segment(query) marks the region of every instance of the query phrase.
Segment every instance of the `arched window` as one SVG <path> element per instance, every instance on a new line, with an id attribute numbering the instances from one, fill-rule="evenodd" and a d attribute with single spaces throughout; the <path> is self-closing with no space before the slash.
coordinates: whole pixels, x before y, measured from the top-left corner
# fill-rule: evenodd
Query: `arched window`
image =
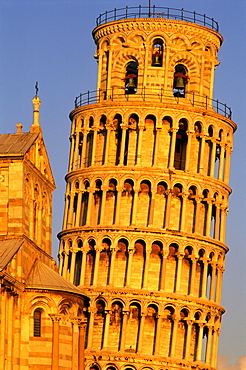
<path id="1" fill-rule="evenodd" d="M 138 73 L 138 62 L 136 61 L 132 61 L 126 66 L 125 85 L 125 93 L 128 94 L 135 94 L 137 91 Z"/>
<path id="2" fill-rule="evenodd" d="M 34 337 L 41 337 L 41 318 L 42 314 L 41 309 L 36 309 L 34 312 L 34 318 L 33 333 Z"/>
<path id="3" fill-rule="evenodd" d="M 173 94 L 175 97 L 179 97 L 184 98 L 185 96 L 185 90 L 188 79 L 187 72 L 187 70 L 185 66 L 181 64 L 179 64 L 175 66 L 174 78 L 173 83 Z"/>
<path id="4" fill-rule="evenodd" d="M 160 39 L 155 39 L 153 43 L 152 56 L 152 66 L 157 67 L 162 67 L 163 59 L 163 41 Z"/>

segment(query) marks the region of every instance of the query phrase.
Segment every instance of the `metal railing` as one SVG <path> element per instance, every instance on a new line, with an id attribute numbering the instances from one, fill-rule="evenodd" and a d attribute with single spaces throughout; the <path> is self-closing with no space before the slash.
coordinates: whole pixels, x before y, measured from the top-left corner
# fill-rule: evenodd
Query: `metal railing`
<path id="1" fill-rule="evenodd" d="M 194 93 L 186 93 L 184 98 L 182 97 L 173 96 L 171 91 L 166 91 L 162 88 L 146 88 L 138 89 L 135 94 L 128 94 L 124 88 L 112 88 L 107 91 L 103 90 L 88 91 L 77 96 L 75 100 L 75 109 L 86 105 L 103 102 L 109 101 L 120 102 L 124 101 L 141 102 L 146 101 L 148 102 L 167 103 L 185 105 L 189 104 L 194 107 L 202 108 L 206 110 L 212 109 L 218 113 L 230 119 L 232 116 L 232 112 L 231 108 L 215 99 L 211 99 L 206 96 L 202 96 Z"/>
<path id="2" fill-rule="evenodd" d="M 219 28 L 218 22 L 211 18 L 206 16 L 206 14 L 200 14 L 195 12 L 187 11 L 183 9 L 179 9 L 163 7 L 149 6 L 143 6 L 139 5 L 138 7 L 128 7 L 116 9 L 109 11 L 104 12 L 104 13 L 99 15 L 96 20 L 96 26 L 117 20 L 137 18 L 159 18 L 179 20 L 189 22 L 195 23 L 209 28 L 218 32 Z"/>

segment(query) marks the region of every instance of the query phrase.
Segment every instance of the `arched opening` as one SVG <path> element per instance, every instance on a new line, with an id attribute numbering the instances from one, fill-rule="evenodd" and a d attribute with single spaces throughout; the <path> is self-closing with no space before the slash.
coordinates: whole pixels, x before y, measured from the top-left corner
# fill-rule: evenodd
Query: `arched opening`
<path id="1" fill-rule="evenodd" d="M 175 312 L 173 307 L 171 306 L 167 306 L 164 308 L 164 312 L 162 324 L 162 334 L 160 340 L 160 355 L 165 357 L 169 357 L 171 353 L 172 345 L 173 330 L 174 324 L 174 314 Z"/>
<path id="2" fill-rule="evenodd" d="M 125 342 L 125 352 L 133 352 L 131 353 L 137 352 L 138 346 L 139 335 L 139 331 L 141 316 L 141 306 L 136 302 L 130 304 L 129 311 L 129 315 L 127 329 L 127 334 Z"/>
<path id="3" fill-rule="evenodd" d="M 89 195 L 89 189 L 90 185 L 88 181 L 87 180 L 84 184 L 84 187 L 85 191 L 83 191 L 82 197 L 81 212 L 80 225 L 82 226 L 86 224 L 87 214 L 88 207 Z"/>
<path id="4" fill-rule="evenodd" d="M 100 254 L 99 263 L 99 269 L 100 273 L 98 275 L 98 280 L 97 284 L 100 286 L 105 286 L 108 284 L 109 280 L 109 276 L 110 258 L 110 252 L 111 240 L 108 238 L 104 238 L 102 241 L 102 246 Z"/>
<path id="5" fill-rule="evenodd" d="M 137 92 L 138 76 L 138 62 L 136 61 L 132 61 L 128 63 L 126 67 L 125 82 L 125 93 L 128 94 L 134 94 Z"/>
<path id="6" fill-rule="evenodd" d="M 114 285 L 117 287 L 121 287 L 125 286 L 126 280 L 127 265 L 128 257 L 128 241 L 125 239 L 120 239 L 117 246 L 117 250 L 115 262 L 115 271 L 117 271 L 114 276 Z"/>
<path id="7" fill-rule="evenodd" d="M 152 54 L 152 66 L 157 67 L 162 67 L 163 61 L 163 40 L 158 38 L 153 41 Z"/>
<path id="8" fill-rule="evenodd" d="M 156 331 L 157 323 L 158 311 L 158 307 L 153 304 L 149 304 L 147 308 L 147 313 L 145 317 L 144 327 L 143 334 L 144 340 L 142 344 L 142 352 L 145 354 L 152 355 L 154 354 L 155 346 Z"/>
<path id="9" fill-rule="evenodd" d="M 141 289 L 143 285 L 144 269 L 146 254 L 146 245 L 144 241 L 142 240 L 137 240 L 135 243 L 134 248 L 134 252 L 132 260 L 132 265 L 131 278 L 130 283 L 131 281 L 131 286 L 137 289 Z"/>
<path id="10" fill-rule="evenodd" d="M 96 311 L 94 317 L 93 337 L 93 345 L 92 345 L 94 350 L 98 350 L 102 349 L 103 345 L 104 336 L 105 320 L 106 315 L 105 310 L 105 302 L 102 300 L 97 300 L 96 303 Z"/>
<path id="11" fill-rule="evenodd" d="M 116 148 L 115 147 L 116 153 L 116 158 L 115 163 L 117 166 L 120 162 L 120 158 L 122 142 L 122 130 L 121 126 L 122 120 L 122 116 L 119 114 L 117 114 L 114 116 L 113 123 L 115 130 Z"/>
<path id="12" fill-rule="evenodd" d="M 124 224 L 125 226 L 129 226 L 132 222 L 133 211 L 134 191 L 134 184 L 133 180 L 129 179 L 128 179 L 124 181 L 124 183 L 121 201 L 121 209 L 124 210 L 124 219 L 120 219 L 120 224 Z"/>
<path id="13" fill-rule="evenodd" d="M 88 243 L 89 250 L 86 256 L 86 262 L 85 281 L 85 285 L 91 285 L 93 284 L 93 280 L 95 264 L 96 251 L 95 248 L 96 243 L 94 239 L 90 239 Z"/>
<path id="14" fill-rule="evenodd" d="M 83 241 L 79 240 L 77 246 L 79 250 L 77 251 L 75 261 L 74 281 L 74 283 L 76 286 L 80 285 L 80 276 L 81 272 L 82 258 L 82 252 L 81 250 L 82 246 L 82 242 Z"/>
<path id="15" fill-rule="evenodd" d="M 107 211 L 104 216 L 105 222 L 106 224 L 110 224 L 111 225 L 115 223 L 116 213 L 117 195 L 118 197 L 117 190 L 117 182 L 115 179 L 111 179 L 109 180 L 108 189 L 106 193 L 106 198 L 105 209 L 107 209 Z"/>
<path id="16" fill-rule="evenodd" d="M 177 275 L 178 261 L 177 254 L 178 250 L 178 246 L 176 243 L 172 243 L 169 247 L 169 252 L 167 258 L 167 271 L 169 271 L 169 277 L 166 281 L 166 285 L 167 291 L 171 292 L 175 292 L 176 288 L 176 283 L 177 283 L 176 279 Z"/>
<path id="17" fill-rule="evenodd" d="M 152 243 L 151 249 L 149 266 L 148 275 L 148 283 L 147 285 L 149 290 L 158 290 L 161 288 L 160 283 L 161 283 L 161 279 L 162 273 L 161 275 L 162 269 L 163 260 L 162 258 L 163 246 L 161 242 L 157 241 L 156 241 Z"/>
<path id="18" fill-rule="evenodd" d="M 186 89 L 186 85 L 188 81 L 188 73 L 187 69 L 184 65 L 180 64 L 177 64 L 175 67 L 173 83 L 173 96 L 178 97 L 184 98 L 185 97 Z"/>
<path id="19" fill-rule="evenodd" d="M 120 349 L 121 334 L 122 330 L 123 318 L 123 306 L 121 302 L 119 301 L 114 301 L 112 304 L 111 308 L 110 319 L 109 336 L 110 340 L 110 350 L 113 351 L 119 351 Z"/>

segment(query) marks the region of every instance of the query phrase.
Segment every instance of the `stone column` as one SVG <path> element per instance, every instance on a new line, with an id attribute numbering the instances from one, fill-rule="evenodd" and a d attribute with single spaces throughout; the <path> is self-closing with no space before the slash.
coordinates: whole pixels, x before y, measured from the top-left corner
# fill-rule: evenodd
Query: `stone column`
<path id="1" fill-rule="evenodd" d="M 205 325 L 200 323 L 199 326 L 199 332 L 198 339 L 197 352 L 196 361 L 201 361 L 202 355 L 202 347 L 203 331 L 203 326 Z"/>
<path id="2" fill-rule="evenodd" d="M 111 311 L 109 310 L 105 310 L 106 314 L 104 330 L 103 341 L 103 348 L 104 350 L 107 349 L 108 345 L 109 326 L 110 322 L 110 317 Z"/>
<path id="3" fill-rule="evenodd" d="M 78 147 L 79 149 L 79 136 L 80 138 L 79 132 L 76 132 L 75 135 L 76 139 L 75 142 L 74 157 L 73 161 L 74 169 L 78 169 L 80 165 L 79 160 Z"/>
<path id="4" fill-rule="evenodd" d="M 206 227 L 206 236 L 210 237 L 211 225 L 212 209 L 213 200 L 211 199 L 209 200 L 207 200 L 208 208 L 207 214 Z"/>
<path id="5" fill-rule="evenodd" d="M 134 189 L 134 197 L 133 204 L 132 215 L 131 226 L 135 226 L 136 224 L 137 207 L 138 203 L 138 195 L 139 191 Z"/>
<path id="6" fill-rule="evenodd" d="M 222 289 L 222 275 L 224 270 L 223 266 L 219 265 L 217 267 L 217 274 L 218 274 L 217 278 L 216 291 L 216 295 L 215 302 L 219 304 L 220 304 L 221 295 Z"/>
<path id="7" fill-rule="evenodd" d="M 205 363 L 210 364 L 211 356 L 211 349 L 212 333 L 212 327 L 208 326 L 207 325 L 208 333 L 207 342 L 205 356 Z"/>
<path id="8" fill-rule="evenodd" d="M 169 168 L 172 169 L 174 168 L 174 158 L 175 154 L 176 138 L 176 134 L 178 130 L 177 128 L 171 128 L 170 131 L 172 133 L 171 140 L 170 156 L 169 159 Z"/>
<path id="9" fill-rule="evenodd" d="M 190 284 L 189 293 L 192 296 L 194 296 L 194 287 L 196 271 L 196 264 L 197 258 L 193 257 L 192 256 L 191 261 L 192 261 L 191 274 Z"/>
<path id="10" fill-rule="evenodd" d="M 211 269 L 212 270 L 211 273 L 211 281 L 210 286 L 209 299 L 210 301 L 214 301 L 215 282 L 216 268 L 216 262 L 211 261 L 210 263 Z"/>
<path id="11" fill-rule="evenodd" d="M 72 222 L 73 212 L 74 198 L 75 194 L 76 193 L 72 192 L 70 194 L 70 202 L 69 206 L 68 213 L 67 228 L 72 227 Z"/>
<path id="12" fill-rule="evenodd" d="M 134 249 L 129 249 L 128 252 L 127 270 L 126 277 L 126 282 L 125 286 L 128 287 L 130 286 L 131 276 L 132 264 L 132 260 L 134 252 Z"/>
<path id="13" fill-rule="evenodd" d="M 170 216 L 171 205 L 172 191 L 171 189 L 170 189 L 166 191 L 167 196 L 167 200 L 165 216 L 164 228 L 166 229 L 169 228 Z"/>
<path id="14" fill-rule="evenodd" d="M 94 189 L 91 187 L 90 187 L 87 189 L 89 193 L 88 202 L 87 212 L 86 219 L 86 226 L 90 226 L 91 216 L 91 210 L 92 206 L 93 198 Z"/>
<path id="15" fill-rule="evenodd" d="M 203 265 L 204 263 L 203 271 L 202 282 L 202 286 L 201 297 L 205 299 L 206 299 L 207 280 L 208 264 L 209 260 L 205 259 L 203 259 Z"/>
<path id="16" fill-rule="evenodd" d="M 185 348 L 185 360 L 189 361 L 190 357 L 190 347 L 191 339 L 192 325 L 192 321 L 188 320 L 187 321 L 187 332 Z"/>
<path id="17" fill-rule="evenodd" d="M 211 141 L 212 145 L 211 156 L 210 171 L 209 176 L 214 177 L 215 160 L 216 154 L 216 141 L 212 139 Z"/>
<path id="18" fill-rule="evenodd" d="M 107 99 L 109 95 L 110 93 L 111 85 L 111 81 L 112 65 L 112 46 L 109 46 L 108 49 L 108 65 L 107 82 Z"/>
<path id="19" fill-rule="evenodd" d="M 154 212 L 155 208 L 155 194 L 153 194 L 153 191 L 150 198 L 149 211 L 149 215 L 147 223 L 148 228 L 149 227 L 153 227 Z"/>
<path id="20" fill-rule="evenodd" d="M 179 320 L 175 318 L 173 322 L 173 327 L 171 339 L 172 339 L 171 344 L 170 357 L 175 357 L 176 342 L 177 338 L 177 332 Z"/>
<path id="21" fill-rule="evenodd" d="M 146 315 L 145 313 L 141 313 L 140 323 L 138 336 L 137 353 L 141 353 L 142 351 L 142 346 L 144 330 L 145 317 Z"/>
<path id="22" fill-rule="evenodd" d="M 216 210 L 215 218 L 214 229 L 214 239 L 219 239 L 219 235 L 220 219 L 220 204 L 217 202 L 215 202 Z"/>
<path id="23" fill-rule="evenodd" d="M 125 147 L 126 137 L 126 133 L 128 126 L 123 124 L 123 123 L 121 124 L 122 132 L 121 144 L 120 151 L 120 156 L 119 165 L 123 166 L 124 164 L 124 159 Z"/>
<path id="24" fill-rule="evenodd" d="M 214 369 L 216 367 L 217 359 L 218 343 L 219 331 L 218 327 L 217 329 L 214 329 L 213 335 L 212 348 L 211 361 L 211 365 Z"/>
<path id="25" fill-rule="evenodd" d="M 190 158 L 191 146 L 191 142 L 194 132 L 191 132 L 187 131 L 188 140 L 187 143 L 186 150 L 185 167 L 185 171 L 189 172 L 190 164 Z"/>
<path id="26" fill-rule="evenodd" d="M 107 186 L 103 186 L 101 187 L 102 193 L 102 200 L 100 214 L 99 223 L 100 225 L 104 225 L 105 206 L 106 200 L 106 196 L 108 188 Z"/>
<path id="27" fill-rule="evenodd" d="M 82 129 L 83 137 L 83 142 L 81 155 L 80 162 L 80 167 L 86 167 L 85 159 L 86 155 L 87 139 L 87 137 L 89 130 L 84 128 Z"/>
<path id="28" fill-rule="evenodd" d="M 224 167 L 224 181 L 227 185 L 229 184 L 230 172 L 230 162 L 231 158 L 232 148 L 230 148 L 227 144 L 225 150 L 226 151 L 226 155 Z"/>
<path id="29" fill-rule="evenodd" d="M 58 254 L 59 264 L 59 274 L 62 275 L 62 271 L 63 259 L 63 255 L 60 247 L 60 250 Z"/>
<path id="30" fill-rule="evenodd" d="M 220 145 L 220 157 L 219 161 L 218 176 L 218 180 L 223 180 L 223 173 L 224 163 L 225 157 L 224 159 L 225 151 L 225 145 L 221 144 Z"/>
<path id="31" fill-rule="evenodd" d="M 69 250 L 64 250 L 64 262 L 62 274 L 63 277 L 66 278 L 67 274 L 68 260 Z"/>
<path id="32" fill-rule="evenodd" d="M 185 232 L 186 230 L 186 226 L 185 222 L 186 218 L 186 212 L 187 198 L 187 194 L 182 194 L 182 210 L 181 217 L 180 230 L 181 232 Z"/>
<path id="33" fill-rule="evenodd" d="M 120 211 L 121 199 L 123 188 L 118 186 L 116 187 L 117 189 L 117 194 L 116 205 L 115 220 L 115 224 L 118 225 L 119 225 L 120 217 Z"/>
<path id="34" fill-rule="evenodd" d="M 220 241 L 223 243 L 225 243 L 226 235 L 226 216 L 228 212 L 228 208 L 226 206 L 222 206 L 221 209 L 221 216 L 220 229 L 219 233 L 220 237 Z"/>
<path id="35" fill-rule="evenodd" d="M 121 334 L 120 339 L 121 337 L 120 342 L 120 352 L 124 352 L 125 348 L 125 341 L 127 326 L 128 319 L 129 313 L 129 311 L 124 311 L 122 312 L 123 314 L 123 318 Z"/>
<path id="36" fill-rule="evenodd" d="M 86 320 L 80 320 L 78 326 L 79 324 L 79 329 L 78 348 L 78 370 L 84 370 L 84 365 L 85 359 L 84 355 L 85 339 Z"/>
<path id="37" fill-rule="evenodd" d="M 199 197 L 196 197 L 196 205 L 195 220 L 194 231 L 195 233 L 199 233 L 200 217 L 201 200 Z"/>
<path id="38" fill-rule="evenodd" d="M 80 281 L 80 285 L 84 285 L 85 274 L 86 266 L 86 262 L 87 254 L 89 250 L 88 246 L 84 247 L 82 247 L 82 261 L 81 268 Z"/>
<path id="39" fill-rule="evenodd" d="M 61 318 L 60 316 L 56 315 L 49 315 L 51 319 L 53 324 L 52 331 L 52 365 L 51 370 L 58 370 L 59 366 L 59 354 L 60 356 L 59 349 L 59 322 Z"/>
<path id="40" fill-rule="evenodd" d="M 73 133 L 70 137 L 71 144 L 70 149 L 69 164 L 68 168 L 68 172 L 72 170 L 73 169 L 74 157 L 74 147 L 75 139 L 74 141 L 74 137 Z"/>
<path id="41" fill-rule="evenodd" d="M 94 322 L 95 309 L 93 307 L 89 307 L 88 311 L 90 312 L 89 326 L 88 330 L 88 334 L 87 349 L 91 349 L 92 345 L 93 334 Z"/>
<path id="42" fill-rule="evenodd" d="M 204 135 L 200 135 L 201 140 L 200 149 L 200 154 L 199 169 L 199 173 L 202 174 L 204 173 L 204 153 L 205 141 L 205 137 Z"/>
<path id="43" fill-rule="evenodd" d="M 154 149 L 153 162 L 153 167 L 159 166 L 158 165 L 158 157 L 160 141 L 161 127 L 157 127 L 156 130 L 155 145 Z"/>
<path id="44" fill-rule="evenodd" d="M 142 149 L 142 142 L 143 132 L 145 128 L 145 126 L 143 125 L 139 125 L 138 130 L 139 130 L 138 133 L 138 141 L 137 152 L 137 156 L 136 165 L 141 165 Z"/>
<path id="45" fill-rule="evenodd" d="M 147 249 L 145 255 L 145 259 L 143 275 L 143 280 L 142 289 L 147 289 L 148 283 L 148 274 L 149 270 L 150 258 L 151 250 Z"/>
<path id="46" fill-rule="evenodd" d="M 71 265 L 70 270 L 70 279 L 69 279 L 72 284 L 74 282 L 74 278 L 75 264 L 76 256 L 77 248 L 73 248 L 72 251 Z"/>
<path id="47" fill-rule="evenodd" d="M 154 339 L 155 344 L 154 351 L 154 355 L 157 356 L 159 355 L 160 344 L 161 330 L 162 320 L 162 316 L 160 315 L 158 315 L 157 318 L 156 330 L 155 335 L 155 341 Z"/>
<path id="48" fill-rule="evenodd" d="M 94 126 L 92 127 L 93 131 L 93 140 L 92 145 L 91 162 L 91 166 L 94 166 L 95 164 L 96 149 L 97 143 L 97 131 L 100 129 L 96 126 Z"/>
<path id="49" fill-rule="evenodd" d="M 96 249 L 95 265 L 94 269 L 93 282 L 93 286 L 96 286 L 97 285 L 98 275 L 99 269 L 99 265 L 100 255 L 101 249 L 97 248 Z"/>
<path id="50" fill-rule="evenodd" d="M 75 227 L 79 227 L 81 216 L 81 207 L 82 199 L 83 191 L 79 190 L 78 194 L 77 207 L 75 218 Z"/>
<path id="51" fill-rule="evenodd" d="M 161 270 L 160 283 L 159 288 L 161 291 L 165 291 L 165 287 L 166 273 L 166 263 L 167 253 L 163 251 L 162 252 L 162 259 Z"/>
<path id="52" fill-rule="evenodd" d="M 110 147 L 111 135 L 112 128 L 108 123 L 106 126 L 106 142 L 105 155 L 103 163 L 104 165 L 108 165 L 109 151 Z"/>
<path id="53" fill-rule="evenodd" d="M 71 319 L 72 329 L 72 368 L 73 370 L 77 370 L 78 368 L 78 354 L 79 350 L 78 346 L 79 336 L 79 329 L 78 325 L 79 321 L 79 318 L 73 318 Z"/>
<path id="54" fill-rule="evenodd" d="M 180 254 L 177 256 L 178 260 L 177 273 L 176 278 L 175 291 L 176 293 L 180 293 L 180 287 L 182 271 L 182 266 L 183 256 L 184 255 Z"/>
<path id="55" fill-rule="evenodd" d="M 98 55 L 98 68 L 97 89 L 98 91 L 101 87 L 101 83 L 102 69 L 102 65 L 103 55 L 105 54 L 103 50 L 100 49 L 98 52 L 97 57 Z"/>
<path id="56" fill-rule="evenodd" d="M 114 269 L 116 256 L 117 250 L 116 252 L 116 247 L 112 247 L 114 248 L 111 248 L 111 257 L 110 262 L 109 279 L 109 285 L 111 286 L 113 285 L 114 273 Z"/>

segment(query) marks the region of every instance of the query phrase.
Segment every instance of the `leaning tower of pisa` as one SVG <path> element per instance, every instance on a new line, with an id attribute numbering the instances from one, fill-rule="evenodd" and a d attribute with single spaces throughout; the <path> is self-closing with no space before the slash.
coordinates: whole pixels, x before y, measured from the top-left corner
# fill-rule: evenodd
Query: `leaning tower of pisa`
<path id="1" fill-rule="evenodd" d="M 217 54 L 223 40 L 215 20 L 195 12 L 155 7 L 145 8 L 140 6 L 136 8 L 115 9 L 99 15 L 93 35 L 96 46 L 95 58 L 98 64 L 97 90 L 78 95 L 75 101 L 75 108 L 71 113 L 70 159 L 68 168 L 63 229 L 59 234 L 60 244 L 60 273 L 80 288 L 89 299 L 87 328 L 85 342 L 85 368 L 100 370 L 134 370 L 215 369 L 221 320 L 224 309 L 220 304 L 225 255 L 229 248 L 225 245 L 226 217 L 228 208 L 230 159 L 235 124 L 231 119 L 231 109 L 213 98 L 214 71 L 218 63 Z"/>

